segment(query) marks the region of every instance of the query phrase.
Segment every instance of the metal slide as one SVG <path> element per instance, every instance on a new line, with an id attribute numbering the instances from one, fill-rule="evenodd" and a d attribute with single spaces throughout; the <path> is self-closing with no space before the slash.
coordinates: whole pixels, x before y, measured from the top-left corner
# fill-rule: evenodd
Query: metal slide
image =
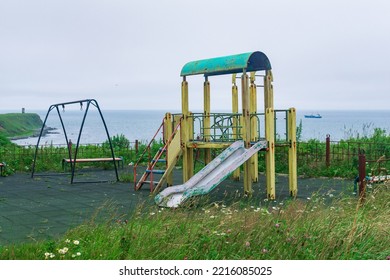
<path id="1" fill-rule="evenodd" d="M 235 142 L 226 149 L 217 157 L 191 178 L 185 184 L 169 187 L 165 189 L 155 196 L 155 201 L 159 206 L 175 208 L 190 197 L 207 194 L 211 191 L 224 180 L 236 169 L 240 166 L 259 150 L 267 148 L 267 141 L 262 141 L 256 142 L 251 148 L 245 149 L 244 146 L 244 142 L 241 140 Z"/>

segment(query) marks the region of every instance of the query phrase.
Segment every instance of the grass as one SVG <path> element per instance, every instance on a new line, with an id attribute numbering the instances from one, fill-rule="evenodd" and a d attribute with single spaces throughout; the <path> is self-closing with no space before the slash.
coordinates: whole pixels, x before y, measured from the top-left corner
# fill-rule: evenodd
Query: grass
<path id="1" fill-rule="evenodd" d="M 13 245 L 0 248 L 0 259 L 80 259 L 107 260 L 130 259 L 174 260 L 193 259 L 212 260 L 235 259 L 296 259 L 311 260 L 315 259 L 336 260 L 384 260 L 390 258 L 390 186 L 377 186 L 375 191 L 368 194 L 366 201 L 362 204 L 354 197 L 343 196 L 337 197 L 315 194 L 307 200 L 290 200 L 282 203 L 264 202 L 260 207 L 249 200 L 245 202 L 241 200 L 228 205 L 214 203 L 205 207 L 186 207 L 178 209 L 168 209 L 146 206 L 140 206 L 128 220 L 116 216 L 113 208 L 111 218 L 101 220 L 98 213 L 88 222 L 67 232 L 62 238 L 34 243 Z"/>

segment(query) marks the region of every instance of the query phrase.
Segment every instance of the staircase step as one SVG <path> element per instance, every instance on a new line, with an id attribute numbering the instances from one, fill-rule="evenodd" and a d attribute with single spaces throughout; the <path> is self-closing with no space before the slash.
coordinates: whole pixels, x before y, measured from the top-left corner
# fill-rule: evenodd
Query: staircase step
<path id="1" fill-rule="evenodd" d="M 165 170 L 159 170 L 155 169 L 151 170 L 148 169 L 144 172 L 148 173 L 159 174 L 164 174 L 165 172 Z"/>
<path id="2" fill-rule="evenodd" d="M 166 163 L 166 159 L 160 159 L 156 160 L 154 159 L 150 162 L 154 163 L 155 162 L 161 162 Z"/>
<path id="3" fill-rule="evenodd" d="M 150 181 L 144 181 L 143 184 L 149 184 L 152 182 Z M 157 181 L 152 181 L 153 184 L 156 185 L 160 182 Z"/>

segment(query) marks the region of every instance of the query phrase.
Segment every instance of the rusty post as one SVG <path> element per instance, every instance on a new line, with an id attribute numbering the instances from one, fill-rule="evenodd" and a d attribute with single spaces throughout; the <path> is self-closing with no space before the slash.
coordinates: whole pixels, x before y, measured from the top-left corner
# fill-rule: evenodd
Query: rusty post
<path id="1" fill-rule="evenodd" d="M 73 143 L 72 143 L 71 139 L 69 139 L 68 144 L 68 149 L 70 154 L 72 154 L 72 147 Z"/>
<path id="2" fill-rule="evenodd" d="M 365 198 L 366 176 L 366 159 L 365 154 L 361 153 L 359 155 L 359 198 L 363 200 Z"/>
<path id="3" fill-rule="evenodd" d="M 330 165 L 330 136 L 328 133 L 326 136 L 326 159 L 325 157 L 326 161 L 326 167 L 329 167 Z"/>

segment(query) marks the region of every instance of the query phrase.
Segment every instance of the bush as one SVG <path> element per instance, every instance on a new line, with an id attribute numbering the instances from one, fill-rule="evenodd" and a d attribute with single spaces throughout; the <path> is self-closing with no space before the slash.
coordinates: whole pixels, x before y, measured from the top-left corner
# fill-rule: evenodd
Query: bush
<path id="1" fill-rule="evenodd" d="M 113 149 L 117 150 L 118 149 L 128 149 L 130 146 L 130 141 L 122 134 L 118 135 L 116 135 L 111 137 L 111 143 L 113 147 Z M 104 147 L 109 148 L 110 146 L 109 142 L 107 139 L 103 144 Z"/>

